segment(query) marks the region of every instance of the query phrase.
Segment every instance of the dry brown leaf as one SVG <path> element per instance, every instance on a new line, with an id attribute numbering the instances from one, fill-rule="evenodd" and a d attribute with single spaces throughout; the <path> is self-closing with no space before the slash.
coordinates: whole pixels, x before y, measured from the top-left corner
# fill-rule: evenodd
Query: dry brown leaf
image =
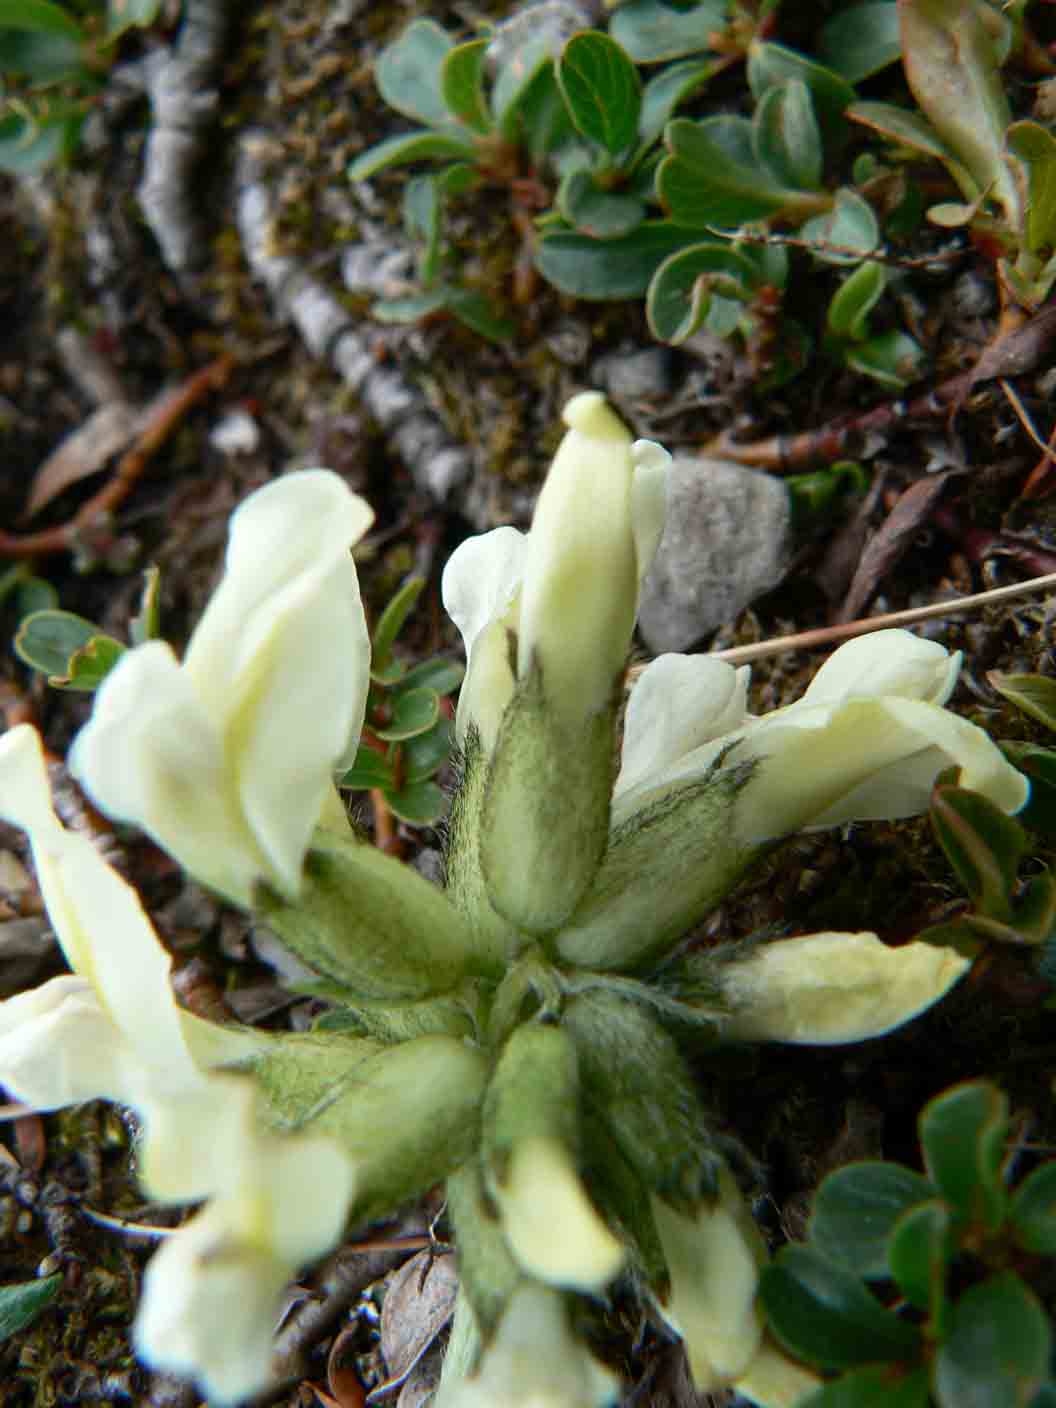
<path id="1" fill-rule="evenodd" d="M 103 470 L 112 456 L 125 449 L 137 432 L 142 414 L 124 402 L 110 402 L 99 407 L 75 430 L 68 434 L 40 466 L 34 475 L 22 521 L 32 518 L 48 503 L 68 487 Z"/>
<path id="2" fill-rule="evenodd" d="M 916 481 L 903 492 L 886 519 L 865 548 L 842 608 L 837 619 L 841 622 L 854 620 L 861 615 L 888 572 L 902 557 L 927 521 L 953 471 Z"/>

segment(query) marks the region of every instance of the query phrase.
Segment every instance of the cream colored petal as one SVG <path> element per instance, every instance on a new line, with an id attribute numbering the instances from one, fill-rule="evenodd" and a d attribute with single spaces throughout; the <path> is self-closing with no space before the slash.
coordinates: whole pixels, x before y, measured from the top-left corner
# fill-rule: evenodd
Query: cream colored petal
<path id="1" fill-rule="evenodd" d="M 630 448 L 634 465 L 631 494 L 632 525 L 635 543 L 638 579 L 640 584 L 649 571 L 663 534 L 668 504 L 669 470 L 671 455 L 659 444 L 650 440 L 636 440 Z"/>
<path id="2" fill-rule="evenodd" d="M 720 1021 L 724 1039 L 747 1041 L 776 1041 L 810 1045 L 848 1043 L 875 1037 L 908 1022 L 940 1000 L 971 966 L 971 961 L 948 949 L 916 941 L 895 949 L 883 944 L 874 933 L 830 933 L 797 937 L 763 945 L 742 961 L 733 961 L 717 967 L 715 975 L 730 1010 Z"/>
<path id="3" fill-rule="evenodd" d="M 920 638 L 905 630 L 887 628 L 850 640 L 838 648 L 817 671 L 800 702 L 812 705 L 819 703 L 837 703 L 849 698 L 895 696 L 941 705 L 945 703 L 954 688 L 962 659 L 962 652 L 949 653 L 941 644 Z"/>
<path id="4" fill-rule="evenodd" d="M 100 1004 L 88 979 L 66 974 L 0 1003 L 0 1081 L 11 1097 L 41 1111 L 101 1098 L 130 1103 L 140 1090 L 139 1069 L 135 1051 L 129 1046 Z"/>
<path id="5" fill-rule="evenodd" d="M 527 1281 L 513 1293 L 492 1343 L 485 1352 L 477 1374 L 465 1380 L 443 1383 L 434 1408 L 607 1408 L 616 1402 L 620 1387 L 619 1380 L 590 1355 L 569 1329 L 567 1312 L 559 1292 Z"/>
<path id="6" fill-rule="evenodd" d="M 748 667 L 736 668 L 705 656 L 668 654 L 657 657 L 644 670 L 631 691 L 625 716 L 621 770 L 615 785 L 614 798 L 624 799 L 624 806 L 633 801 L 631 795 L 639 786 L 648 786 L 667 769 L 690 752 L 740 726 L 745 720 L 747 691 L 750 675 Z"/>
<path id="7" fill-rule="evenodd" d="M 746 841 L 765 841 L 811 826 L 831 826 L 850 821 L 910 816 L 926 809 L 931 787 L 939 772 L 954 765 L 960 769 L 959 785 L 981 793 L 1001 809 L 1014 814 L 1024 805 L 1030 790 L 1026 779 L 1008 761 L 984 731 L 944 709 L 921 701 L 892 698 L 851 700 L 839 705 L 802 708 L 769 717 L 743 734 L 743 741 L 731 755 L 731 762 L 759 759 L 757 771 L 736 800 L 736 826 Z"/>
<path id="8" fill-rule="evenodd" d="M 551 1285 L 590 1292 L 599 1290 L 617 1274 L 623 1259 L 622 1247 L 595 1211 L 565 1149 L 556 1139 L 530 1138 L 519 1141 L 513 1148 L 505 1178 L 494 1190 L 501 1214 L 504 1234 L 513 1255 L 526 1272 Z"/>
<path id="9" fill-rule="evenodd" d="M 569 428 L 557 452 L 537 501 L 525 564 L 520 613 L 517 678 L 526 679 L 534 658 L 539 663 L 548 704 L 567 712 L 569 722 L 599 713 L 610 704 L 616 681 L 625 664 L 637 610 L 638 581 L 637 554 L 632 517 L 632 484 L 634 465 L 629 434 L 598 392 L 587 392 L 573 398 L 565 408 L 564 419 Z"/>
<path id="10" fill-rule="evenodd" d="M 808 1369 L 791 1359 L 767 1336 L 763 1342 L 745 1373 L 735 1383 L 736 1390 L 760 1408 L 797 1408 L 822 1386 L 822 1380 Z"/>
<path id="11" fill-rule="evenodd" d="M 69 756 L 69 769 L 105 813 L 140 826 L 199 880 L 245 906 L 249 904 L 256 878 L 269 875 L 277 882 L 242 813 L 218 726 L 206 713 L 187 674 L 181 670 L 169 646 L 155 640 L 126 653 L 100 686 L 90 719 L 76 737 Z"/>
<path id="12" fill-rule="evenodd" d="M 766 1259 L 765 1247 L 730 1173 L 724 1169 L 720 1175 L 720 1196 L 716 1205 L 702 1207 L 694 1220 L 682 1215 L 654 1195 L 650 1202 L 671 1278 L 669 1300 L 660 1308 L 664 1316 L 685 1342 L 695 1386 L 699 1393 L 724 1386 L 738 1378 L 752 1362 L 763 1339 L 763 1318 L 755 1303 L 761 1265 Z"/>
<path id="13" fill-rule="evenodd" d="M 527 536 L 512 527 L 504 526 L 487 533 L 468 538 L 455 549 L 444 568 L 441 585 L 443 606 L 463 636 L 467 658 L 471 658 L 477 637 L 488 625 L 505 617 L 522 582 Z"/>

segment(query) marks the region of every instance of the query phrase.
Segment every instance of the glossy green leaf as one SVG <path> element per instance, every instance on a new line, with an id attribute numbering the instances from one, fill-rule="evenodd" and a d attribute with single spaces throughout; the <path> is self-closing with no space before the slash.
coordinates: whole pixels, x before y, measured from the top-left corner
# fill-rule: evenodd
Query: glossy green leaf
<path id="1" fill-rule="evenodd" d="M 1056 243 L 1056 141 L 1050 132 L 1036 122 L 1023 121 L 1011 124 L 1006 134 L 1006 148 L 1022 171 L 1021 205 L 1025 215 L 1025 234 L 1027 248 L 1033 252 L 1052 249 Z"/>
<path id="2" fill-rule="evenodd" d="M 1033 744 L 1002 740 L 999 746 L 1012 763 L 1030 779 L 1030 795 L 1026 805 L 1016 817 L 1027 827 L 1047 835 L 1056 834 L 1056 752 Z"/>
<path id="3" fill-rule="evenodd" d="M 1056 679 L 1045 676 L 1032 674 L 1005 674 L 996 670 L 987 674 L 988 681 L 996 691 L 1029 716 L 1035 719 L 1056 733 Z"/>
<path id="4" fill-rule="evenodd" d="M 1004 157 L 1005 134 L 1011 115 L 993 42 L 978 7 L 960 0 L 899 0 L 903 63 L 907 82 L 922 112 L 971 178 L 971 186 L 964 191 L 969 202 L 982 192 L 1002 206 L 1013 229 L 1020 228 L 1019 196 Z"/>
<path id="5" fill-rule="evenodd" d="M 643 222 L 646 211 L 642 202 L 627 194 L 599 189 L 589 171 L 579 169 L 571 171 L 562 181 L 554 202 L 564 219 L 581 233 L 597 239 L 613 238 L 628 234 Z"/>
<path id="6" fill-rule="evenodd" d="M 832 264 L 853 264 L 871 253 L 880 244 L 880 232 L 878 222 L 871 206 L 854 190 L 842 186 L 835 194 L 835 203 L 831 211 L 806 221 L 799 230 L 799 238 L 816 246 L 811 253 L 820 261 Z"/>
<path id="7" fill-rule="evenodd" d="M 783 188 L 760 166 L 753 149 L 751 124 L 737 117 L 716 117 L 697 122 L 677 117 L 668 123 L 664 136 L 669 154 L 661 163 L 657 175 L 657 194 L 675 223 L 699 229 L 717 226 L 733 227 L 795 207 L 808 198 Z M 814 213 L 808 207 L 803 213 Z"/>
<path id="8" fill-rule="evenodd" d="M 510 141 L 521 141 L 530 125 L 526 118 L 525 107 L 530 94 L 545 74 L 552 80 L 553 92 L 564 113 L 564 107 L 553 71 L 550 41 L 546 34 L 541 34 L 511 53 L 498 70 L 492 89 L 491 104 L 493 115 L 503 136 Z"/>
<path id="9" fill-rule="evenodd" d="M 696 60 L 686 60 L 670 65 L 651 78 L 642 89 L 637 139 L 643 148 L 648 147 L 660 137 L 667 122 L 680 105 L 704 87 L 713 72 L 713 63 Z"/>
<path id="10" fill-rule="evenodd" d="M 22 621 L 14 641 L 14 649 L 24 663 L 46 674 L 52 686 L 80 690 L 94 690 L 126 649 L 119 641 L 102 633 L 94 623 L 67 611 L 46 609 L 32 613 Z"/>
<path id="11" fill-rule="evenodd" d="M 1048 1376 L 1052 1344 L 1051 1326 L 1042 1304 L 1014 1273 L 1008 1270 L 966 1290 L 953 1307 L 949 1333 L 938 1349 L 933 1371 L 933 1391 L 938 1408 L 1015 1408 L 1029 1402 Z"/>
<path id="12" fill-rule="evenodd" d="M 617 42 L 603 33 L 590 30 L 574 35 L 563 48 L 556 65 L 556 77 L 574 126 L 587 139 L 596 143 L 614 158 L 632 146 L 637 137 L 641 98 L 641 85 L 634 65 Z"/>
<path id="13" fill-rule="evenodd" d="M 355 181 L 364 180 L 384 169 L 429 160 L 442 160 L 475 161 L 476 154 L 471 144 L 463 138 L 430 131 L 418 131 L 389 138 L 372 147 L 351 162 L 347 170 L 348 179 Z"/>
<path id="14" fill-rule="evenodd" d="M 695 244 L 673 254 L 660 265 L 649 286 L 646 305 L 647 318 L 652 335 L 660 341 L 678 345 L 690 337 L 703 323 L 713 295 L 746 300 L 750 297 L 755 271 L 750 261 L 730 246 L 713 241 Z"/>
<path id="15" fill-rule="evenodd" d="M 884 266 L 875 262 L 864 262 L 845 279 L 830 302 L 827 315 L 828 329 L 832 336 L 840 339 L 863 340 L 868 331 L 868 316 L 882 295 L 886 286 L 887 276 Z"/>
<path id="16" fill-rule="evenodd" d="M 14 585 L 16 610 L 20 622 L 26 617 L 37 611 L 59 609 L 59 596 L 53 585 L 44 579 L 34 576 L 25 576 Z M 0 591 L 0 600 L 7 594 Z"/>
<path id="17" fill-rule="evenodd" d="M 388 106 L 428 127 L 439 128 L 450 126 L 454 118 L 445 101 L 442 79 L 443 64 L 454 44 L 446 31 L 431 19 L 422 18 L 412 21 L 394 42 L 386 47 L 379 56 L 375 70 L 375 82 L 380 95 Z"/>
<path id="18" fill-rule="evenodd" d="M 439 698 L 435 691 L 425 688 L 418 688 L 399 692 L 392 701 L 390 720 L 383 726 L 374 728 L 375 735 L 384 741 L 393 742 L 409 739 L 432 728 L 437 721 L 439 714 Z"/>
<path id="19" fill-rule="evenodd" d="M 442 60 L 440 74 L 441 96 L 446 110 L 465 126 L 482 135 L 488 134 L 494 128 L 484 89 L 485 55 L 488 45 L 486 37 L 458 44 L 449 50 Z"/>
<path id="20" fill-rule="evenodd" d="M 400 820 L 414 826 L 430 826 L 440 820 L 446 809 L 446 798 L 441 788 L 431 781 L 422 781 L 407 785 L 398 791 L 387 791 L 385 795 L 389 807 Z"/>
<path id="21" fill-rule="evenodd" d="M 375 750 L 361 744 L 352 765 L 339 779 L 339 785 L 356 791 L 377 788 L 385 789 L 392 786 L 394 781 L 391 767 L 386 757 Z"/>
<path id="22" fill-rule="evenodd" d="M 837 73 L 780 44 L 753 41 L 749 49 L 747 68 L 748 84 L 757 101 L 771 88 L 792 79 L 801 80 L 810 92 L 817 121 L 822 133 L 829 140 L 841 138 L 845 132 L 844 111 L 857 98 L 853 87 Z"/>
<path id="23" fill-rule="evenodd" d="M 892 329 L 859 342 L 848 344 L 843 353 L 843 359 L 848 367 L 894 391 L 901 390 L 921 377 L 926 360 L 923 350 L 914 339 L 897 329 Z"/>
<path id="24" fill-rule="evenodd" d="M 883 1278 L 890 1274 L 887 1258 L 887 1240 L 896 1222 L 908 1209 L 933 1197 L 934 1186 L 921 1175 L 898 1164 L 872 1161 L 847 1165 L 827 1176 L 818 1188 L 809 1225 L 810 1242 L 832 1260 L 865 1278 Z"/>
<path id="25" fill-rule="evenodd" d="M 1008 1100 L 990 1081 L 960 1083 L 928 1103 L 919 1117 L 919 1135 L 927 1174 L 954 1211 L 968 1221 L 994 1231 L 1001 1225 L 1007 1202 L 1002 1175 L 1008 1126 Z"/>
<path id="26" fill-rule="evenodd" d="M 66 157 L 75 148 L 84 115 L 57 115 L 44 119 L 25 118 L 15 113 L 11 113 L 0 119 L 0 171 L 6 171 L 16 175 L 38 171 Z"/>
<path id="27" fill-rule="evenodd" d="M 496 312 L 491 300 L 480 290 L 456 286 L 446 289 L 445 307 L 460 322 L 478 335 L 497 342 L 512 337 L 516 329 L 513 322 Z"/>
<path id="28" fill-rule="evenodd" d="M 465 667 L 459 662 L 439 657 L 424 661 L 407 670 L 400 682 L 400 688 L 428 687 L 432 689 L 440 695 L 450 695 L 461 683 L 465 673 Z"/>
<path id="29" fill-rule="evenodd" d="M 851 1371 L 797 1402 L 796 1408 L 927 1408 L 929 1401 L 929 1373 L 925 1366 L 907 1372 L 898 1364 L 867 1365 Z"/>
<path id="30" fill-rule="evenodd" d="M 48 0 L 0 0 L 0 28 L 31 31 L 64 36 L 83 41 L 84 35 L 76 20 L 65 7 Z"/>
<path id="31" fill-rule="evenodd" d="M 38 1317 L 57 1297 L 63 1284 L 63 1277 L 59 1272 L 50 1276 L 25 1282 L 0 1286 L 0 1343 L 31 1325 Z"/>
<path id="32" fill-rule="evenodd" d="M 1056 1162 L 1049 1162 L 1032 1171 L 1015 1190 L 1009 1206 L 1008 1217 L 1020 1245 L 1029 1251 L 1050 1256 L 1056 1255 Z"/>
<path id="33" fill-rule="evenodd" d="M 408 740 L 400 745 L 402 760 L 402 774 L 406 785 L 430 779 L 449 759 L 453 746 L 453 724 L 446 716 L 440 715 L 431 729 Z"/>
<path id="34" fill-rule="evenodd" d="M 781 186 L 797 189 L 816 189 L 820 186 L 823 162 L 821 137 L 807 86 L 799 79 L 791 79 L 768 88 L 758 101 L 753 120 L 754 147 L 757 160 Z"/>
<path id="35" fill-rule="evenodd" d="M 818 54 L 823 63 L 853 85 L 899 59 L 901 51 L 899 25 L 895 0 L 866 0 L 866 3 L 854 5 L 835 14 L 822 26 L 818 41 Z"/>
<path id="36" fill-rule="evenodd" d="M 631 233 L 616 239 L 601 241 L 570 231 L 547 232 L 540 241 L 535 256 L 535 265 L 546 280 L 564 293 L 590 300 L 624 300 L 643 296 L 655 271 L 668 255 L 687 244 L 689 238 L 686 231 L 666 221 L 646 221 Z"/>
<path id="37" fill-rule="evenodd" d="M 379 678 L 378 672 L 386 670 L 393 645 L 425 586 L 425 577 L 411 576 L 403 583 L 386 606 L 372 633 L 372 677 Z M 399 674 L 404 673 L 401 667 Z"/>
<path id="38" fill-rule="evenodd" d="M 889 1240 L 888 1255 L 891 1273 L 908 1302 L 918 1309 L 929 1312 L 933 1328 L 939 1328 L 944 1318 L 944 1303 L 947 1266 L 957 1251 L 957 1239 L 950 1210 L 944 1202 L 934 1200 L 909 1209 L 896 1223 Z"/>
<path id="39" fill-rule="evenodd" d="M 879 1360 L 914 1360 L 920 1349 L 920 1336 L 917 1328 L 886 1310 L 868 1291 L 857 1276 L 806 1245 L 784 1246 L 773 1262 L 761 1270 L 760 1297 L 766 1312 L 768 1327 L 785 1348 L 808 1363 L 825 1369 L 842 1369 Z"/>
<path id="40" fill-rule="evenodd" d="M 687 8 L 666 4 L 661 0 L 632 0 L 615 11 L 609 25 L 609 33 L 635 63 L 644 64 L 682 58 L 708 49 L 711 36 L 725 28 L 728 8 L 727 0 L 701 0 Z"/>
<path id="41" fill-rule="evenodd" d="M 939 783 L 934 787 L 929 815 L 935 835 L 974 907 L 986 917 L 1005 922 L 1010 918 L 1019 865 L 1027 849 L 1026 834 L 1017 822 L 979 793 Z"/>

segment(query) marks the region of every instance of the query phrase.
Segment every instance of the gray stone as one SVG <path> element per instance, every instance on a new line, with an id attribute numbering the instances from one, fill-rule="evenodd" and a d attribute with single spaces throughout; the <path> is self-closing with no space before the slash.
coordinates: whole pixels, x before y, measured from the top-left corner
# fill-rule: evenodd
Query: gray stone
<path id="1" fill-rule="evenodd" d="M 631 402 L 657 400 L 670 394 L 674 383 L 674 353 L 666 346 L 654 346 L 636 351 L 611 353 L 599 359 L 592 368 L 592 382 L 606 391 L 614 400 Z"/>
<path id="2" fill-rule="evenodd" d="M 644 582 L 639 615 L 640 632 L 651 652 L 685 651 L 709 632 L 732 622 L 748 604 L 778 584 L 788 569 L 792 548 L 789 495 L 781 480 L 723 460 L 680 456 L 674 458 L 670 471 L 670 499 L 665 529 L 654 563 Z"/>

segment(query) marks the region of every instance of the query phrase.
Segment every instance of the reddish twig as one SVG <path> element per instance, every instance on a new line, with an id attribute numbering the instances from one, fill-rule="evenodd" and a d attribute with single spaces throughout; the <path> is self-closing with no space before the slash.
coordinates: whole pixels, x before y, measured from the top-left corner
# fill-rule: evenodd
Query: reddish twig
<path id="1" fill-rule="evenodd" d="M 947 412 L 955 413 L 977 382 L 1019 375 L 1034 368 L 1056 333 L 1056 300 L 1026 322 L 1000 335 L 985 348 L 974 366 L 913 399 L 899 399 L 874 408 L 862 414 L 846 416 L 819 428 L 788 436 L 781 435 L 739 444 L 725 431 L 704 447 L 708 454 L 727 458 L 747 466 L 776 473 L 793 472 L 816 461 L 829 462 L 859 453 L 870 434 L 887 434 L 906 420 L 934 419 Z"/>
<path id="2" fill-rule="evenodd" d="M 231 354 L 224 354 L 200 370 L 162 399 L 151 418 L 132 446 L 120 459 L 113 475 L 106 485 L 88 500 L 67 523 L 29 534 L 15 535 L 0 531 L 0 556 L 20 558 L 41 556 L 64 551 L 74 546 L 85 530 L 105 515 L 112 513 L 128 496 L 149 462 L 190 411 L 212 391 L 225 384 L 236 364 Z"/>

